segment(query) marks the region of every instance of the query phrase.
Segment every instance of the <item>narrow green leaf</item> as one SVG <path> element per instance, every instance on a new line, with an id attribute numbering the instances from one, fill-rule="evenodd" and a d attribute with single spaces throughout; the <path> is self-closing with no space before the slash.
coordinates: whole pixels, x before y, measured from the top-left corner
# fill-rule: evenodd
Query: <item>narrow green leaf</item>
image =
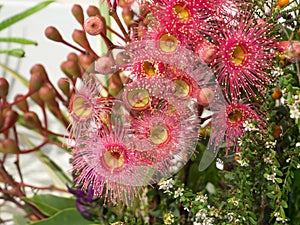
<path id="1" fill-rule="evenodd" d="M 288 208 L 288 205 L 286 201 L 282 200 L 281 199 L 281 204 L 283 208 Z"/>
<path id="2" fill-rule="evenodd" d="M 1 22 L 0 23 L 0 31 L 5 29 L 6 28 L 14 24 L 31 15 L 41 10 L 53 2 L 55 1 L 50 0 L 49 1 L 45 1 L 38 4 L 22 12 L 10 17 L 6 19 Z"/>
<path id="3" fill-rule="evenodd" d="M 52 216 L 62 210 L 69 208 L 75 208 L 75 199 L 68 198 L 47 194 L 43 194 L 45 195 L 36 195 L 30 198 L 24 198 L 24 202 L 25 201 L 33 205 L 37 208 L 44 214 L 48 216 Z"/>
<path id="4" fill-rule="evenodd" d="M 23 38 L 13 37 L 3 37 L 1 38 L 0 36 L 0 42 L 6 42 L 17 43 L 25 45 L 37 45 L 39 44 L 35 41 Z"/>
<path id="5" fill-rule="evenodd" d="M 15 49 L 2 49 L 0 50 L 0 54 L 7 54 L 7 55 L 16 57 L 20 58 L 25 56 L 25 53 L 23 49 L 17 48 Z"/>
<path id="6" fill-rule="evenodd" d="M 27 225 L 29 222 L 29 220 L 25 218 L 24 217 L 24 216 L 19 215 L 15 215 L 13 218 L 14 225 Z"/>
<path id="7" fill-rule="evenodd" d="M 16 71 L 12 69 L 4 64 L 0 63 L 0 67 L 1 67 L 10 74 L 16 79 L 20 81 L 23 85 L 28 86 L 29 82 L 28 80 L 21 75 Z"/>
<path id="8" fill-rule="evenodd" d="M 31 225 L 91 225 L 94 223 L 93 222 L 86 219 L 74 208 L 70 208 L 61 211 L 51 217 L 37 222 L 31 223 Z"/>
<path id="9" fill-rule="evenodd" d="M 52 173 L 53 176 L 57 177 L 62 184 L 70 184 L 70 186 L 73 182 L 72 181 L 58 165 L 46 155 L 41 151 L 36 151 L 35 153 L 37 156 L 44 164 L 46 166 L 49 168 L 49 173 Z"/>

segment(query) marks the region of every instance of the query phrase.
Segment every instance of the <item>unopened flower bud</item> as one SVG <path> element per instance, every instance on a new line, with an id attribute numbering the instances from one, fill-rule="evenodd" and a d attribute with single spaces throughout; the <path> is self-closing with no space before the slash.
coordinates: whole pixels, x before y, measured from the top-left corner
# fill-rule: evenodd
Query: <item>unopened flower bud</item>
<path id="1" fill-rule="evenodd" d="M 105 55 L 101 57 L 95 62 L 95 71 L 99 72 L 101 74 L 105 74 L 103 75 L 114 73 L 116 71 L 116 67 L 114 61 L 111 57 Z"/>
<path id="2" fill-rule="evenodd" d="M 84 17 L 83 10 L 81 6 L 82 5 L 76 4 L 74 4 L 71 10 L 73 15 L 78 22 L 82 25 L 83 25 L 84 21 Z"/>
<path id="3" fill-rule="evenodd" d="M 132 6 L 132 4 L 136 1 L 134 0 L 119 0 L 118 2 L 118 6 L 122 7 L 122 8 L 126 7 L 127 8 L 131 6 Z"/>
<path id="4" fill-rule="evenodd" d="M 67 59 L 68 60 L 72 60 L 78 62 L 79 62 L 79 58 L 77 54 L 72 52 L 68 54 Z"/>
<path id="5" fill-rule="evenodd" d="M 51 26 L 50 26 L 46 28 L 45 33 L 46 37 L 51 40 L 57 42 L 62 42 L 64 41 L 60 33 L 55 27 Z"/>
<path id="6" fill-rule="evenodd" d="M 42 86 L 39 90 L 39 95 L 40 99 L 44 101 L 45 102 L 50 102 L 54 100 L 56 95 L 56 94 L 52 87 L 46 84 L 47 85 Z"/>
<path id="7" fill-rule="evenodd" d="M 9 88 L 9 84 L 7 80 L 5 78 L 1 77 L 0 80 L 0 99 L 1 97 L 4 98 L 8 95 Z"/>
<path id="8" fill-rule="evenodd" d="M 278 6 L 281 8 L 282 8 L 289 4 L 289 0 L 278 0 L 277 5 Z"/>
<path id="9" fill-rule="evenodd" d="M 15 125 L 15 124 L 18 120 L 19 117 L 16 111 L 12 110 L 8 110 L 5 114 L 4 116 L 4 120 L 3 127 L 4 128 L 6 129 L 11 127 Z"/>
<path id="10" fill-rule="evenodd" d="M 31 111 L 27 111 L 29 112 L 24 113 L 23 118 L 26 125 L 27 126 L 30 128 L 38 128 L 38 129 L 42 127 L 41 121 L 40 121 L 38 116 L 35 112 Z"/>
<path id="11" fill-rule="evenodd" d="M 12 139 L 8 138 L 9 139 L 0 140 L 0 152 L 7 154 L 15 154 L 20 152 L 19 146 L 18 146 L 16 141 Z"/>
<path id="12" fill-rule="evenodd" d="M 63 93 L 68 97 L 70 96 L 70 83 L 69 79 L 65 78 L 60 78 L 58 81 L 58 86 Z"/>
<path id="13" fill-rule="evenodd" d="M 199 43 L 196 46 L 195 51 L 198 56 L 206 63 L 210 63 L 216 58 L 216 54 L 217 50 L 215 46 L 212 44 L 206 41 L 205 42 Z"/>
<path id="14" fill-rule="evenodd" d="M 44 107 L 44 103 L 40 97 L 38 92 L 36 92 L 32 94 L 31 93 L 30 97 L 33 101 L 41 107 L 43 108 Z"/>
<path id="15" fill-rule="evenodd" d="M 123 84 L 120 78 L 119 74 L 112 74 L 109 78 L 109 83 L 108 92 L 113 96 L 117 96 L 119 94 L 123 87 Z"/>
<path id="16" fill-rule="evenodd" d="M 31 67 L 30 71 L 31 75 L 32 73 L 36 73 L 36 72 L 40 73 L 44 76 L 44 80 L 48 80 L 48 75 L 45 68 L 42 64 L 35 64 L 35 65 Z"/>
<path id="17" fill-rule="evenodd" d="M 83 68 L 85 70 L 86 70 L 94 63 L 95 59 L 93 56 L 86 54 L 82 54 L 79 56 L 80 64 Z"/>
<path id="18" fill-rule="evenodd" d="M 91 16 L 93 17 L 89 17 L 84 23 L 84 28 L 87 33 L 94 36 L 95 35 L 99 35 L 100 33 L 104 33 L 106 28 L 106 22 L 104 18 L 103 17 L 95 16 Z"/>
<path id="19" fill-rule="evenodd" d="M 87 39 L 86 34 L 85 32 L 81 30 L 75 29 L 72 34 L 72 37 L 75 42 L 85 49 L 91 49 L 90 45 Z"/>
<path id="20" fill-rule="evenodd" d="M 214 91 L 210 88 L 202 88 L 201 90 L 200 88 L 197 94 L 197 100 L 200 105 L 207 106 L 214 100 L 214 95 L 215 97 Z"/>
<path id="21" fill-rule="evenodd" d="M 24 100 L 24 95 L 20 94 L 16 95 L 14 99 L 16 103 L 17 101 L 18 103 L 16 105 L 21 111 L 26 112 L 29 110 L 28 104 L 26 100 L 25 98 Z"/>
<path id="22" fill-rule="evenodd" d="M 133 16 L 134 18 L 134 13 L 132 9 L 129 7 L 124 7 L 122 11 L 122 16 L 123 20 L 127 26 L 130 26 L 133 22 L 134 24 Z"/>
<path id="23" fill-rule="evenodd" d="M 280 99 L 282 96 L 283 95 L 281 89 L 277 88 L 275 88 L 274 87 L 273 92 L 271 96 L 273 100 Z"/>
<path id="24" fill-rule="evenodd" d="M 272 132 L 273 130 L 273 133 L 272 134 L 275 139 L 279 138 L 282 132 L 282 130 L 281 126 L 277 125 L 276 124 L 273 128 Z"/>
<path id="25" fill-rule="evenodd" d="M 87 14 L 89 17 L 96 16 L 101 16 L 101 12 L 100 12 L 99 8 L 95 7 L 97 6 L 90 5 L 87 9 Z"/>
<path id="26" fill-rule="evenodd" d="M 43 73 L 35 72 L 36 73 L 32 73 L 29 81 L 29 92 L 32 93 L 36 92 L 37 91 L 42 87 L 45 82 L 45 81 L 44 77 L 45 78 L 42 74 Z"/>
<path id="27" fill-rule="evenodd" d="M 81 69 L 78 63 L 79 62 L 77 62 L 73 60 L 69 60 L 64 62 L 61 64 L 61 69 L 71 80 L 72 78 L 73 77 L 81 77 Z"/>

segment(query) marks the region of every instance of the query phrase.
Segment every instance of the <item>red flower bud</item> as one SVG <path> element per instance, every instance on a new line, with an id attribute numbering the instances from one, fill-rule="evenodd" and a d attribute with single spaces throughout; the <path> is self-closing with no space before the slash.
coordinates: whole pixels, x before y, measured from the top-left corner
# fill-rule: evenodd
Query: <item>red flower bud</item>
<path id="1" fill-rule="evenodd" d="M 81 30 L 75 29 L 72 34 L 72 37 L 74 41 L 82 47 L 87 50 L 91 49 L 90 45 L 87 39 L 85 32 Z"/>
<path id="2" fill-rule="evenodd" d="M 17 112 L 16 112 L 12 110 L 8 110 L 5 114 L 4 117 L 3 128 L 7 129 L 15 125 L 15 124 L 18 120 L 19 116 L 18 116 Z"/>
<path id="3" fill-rule="evenodd" d="M 29 92 L 32 93 L 36 92 L 37 91 L 42 87 L 45 82 L 45 78 L 42 73 L 38 72 L 34 72 L 36 73 L 32 73 L 29 81 Z"/>
<path id="4" fill-rule="evenodd" d="M 27 111 L 29 112 L 24 113 L 23 118 L 26 124 L 29 128 L 38 128 L 38 129 L 42 127 L 41 121 L 40 121 L 38 116 L 35 112 L 31 111 Z"/>
<path id="5" fill-rule="evenodd" d="M 40 97 L 38 92 L 36 92 L 32 94 L 31 93 L 30 97 L 33 101 L 41 107 L 44 107 L 44 103 Z"/>
<path id="6" fill-rule="evenodd" d="M 16 104 L 19 109 L 24 112 L 27 112 L 29 109 L 28 104 L 26 100 L 25 98 L 24 100 L 24 95 L 20 94 L 19 94 L 15 96 L 15 99 L 14 97 L 15 102 L 19 102 Z"/>
<path id="7" fill-rule="evenodd" d="M 197 100 L 200 105 L 207 106 L 213 101 L 214 97 L 214 95 L 215 95 L 213 90 L 209 88 L 202 88 L 201 90 L 200 88 L 197 94 Z"/>
<path id="8" fill-rule="evenodd" d="M 73 60 L 69 60 L 64 62 L 61 64 L 61 69 L 71 80 L 74 77 L 81 77 L 81 69 L 78 63 L 79 62 L 77 62 Z"/>
<path id="9" fill-rule="evenodd" d="M 122 11 L 122 17 L 126 25 L 129 26 L 134 23 L 133 16 L 134 18 L 134 13 L 132 9 L 128 7 L 124 7 Z"/>
<path id="10" fill-rule="evenodd" d="M 66 78 L 60 78 L 58 81 L 58 86 L 63 93 L 68 97 L 70 97 L 70 80 Z"/>
<path id="11" fill-rule="evenodd" d="M 15 154 L 20 152 L 19 146 L 17 144 L 15 140 L 11 139 L 7 138 L 9 139 L 0 140 L 0 152 L 7 154 Z"/>
<path id="12" fill-rule="evenodd" d="M 46 84 L 47 85 L 42 86 L 39 90 L 39 95 L 40 99 L 44 101 L 45 102 L 50 102 L 54 100 L 56 95 L 56 94 L 52 87 L 51 86 Z"/>
<path id="13" fill-rule="evenodd" d="M 278 50 L 284 54 L 288 60 L 293 61 L 300 61 L 300 42 L 298 41 L 282 41 L 278 43 Z"/>
<path id="14" fill-rule="evenodd" d="M 84 24 L 84 30 L 89 34 L 94 36 L 95 35 L 99 35 L 100 33 L 104 33 L 106 28 L 106 22 L 104 18 L 102 17 L 96 16 L 92 16 L 87 19 Z"/>
<path id="15" fill-rule="evenodd" d="M 0 80 L 0 99 L 1 97 L 4 98 L 7 96 L 9 89 L 9 84 L 7 80 L 5 78 L 1 77 Z"/>
<path id="16" fill-rule="evenodd" d="M 73 60 L 79 62 L 79 58 L 77 54 L 72 52 L 70 53 L 69 53 L 67 57 L 67 62 L 69 60 Z"/>
<path id="17" fill-rule="evenodd" d="M 101 16 L 101 13 L 99 9 L 95 6 L 90 5 L 87 10 L 87 14 L 89 17 L 96 16 Z"/>
<path id="18" fill-rule="evenodd" d="M 64 41 L 60 33 L 55 27 L 51 26 L 50 26 L 46 28 L 45 33 L 46 37 L 51 40 L 57 42 L 62 42 Z"/>
<path id="19" fill-rule="evenodd" d="M 93 56 L 85 54 L 81 54 L 79 57 L 80 63 L 84 70 L 86 70 L 94 63 L 95 59 Z"/>
<path id="20" fill-rule="evenodd" d="M 84 21 L 84 17 L 83 10 L 81 6 L 82 5 L 76 4 L 74 4 L 71 10 L 73 15 L 78 22 L 82 25 L 83 25 Z"/>

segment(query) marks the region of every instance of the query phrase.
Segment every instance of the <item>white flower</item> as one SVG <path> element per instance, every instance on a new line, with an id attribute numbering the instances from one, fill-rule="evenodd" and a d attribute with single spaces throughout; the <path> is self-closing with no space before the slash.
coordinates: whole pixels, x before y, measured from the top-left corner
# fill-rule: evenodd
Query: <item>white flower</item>
<path id="1" fill-rule="evenodd" d="M 207 210 L 205 209 L 201 209 L 195 214 L 197 215 L 195 215 L 197 220 L 201 219 L 202 220 L 206 219 L 207 215 Z"/>
<path id="2" fill-rule="evenodd" d="M 178 188 L 174 193 L 174 198 L 177 198 L 183 195 L 183 193 L 184 189 L 182 188 Z"/>
<path id="3" fill-rule="evenodd" d="M 163 218 L 164 224 L 169 225 L 173 223 L 174 223 L 174 216 L 172 212 L 168 212 L 170 213 L 164 214 Z"/>
<path id="4" fill-rule="evenodd" d="M 200 203 L 205 203 L 206 202 L 208 198 L 206 194 L 204 195 L 202 195 L 201 193 L 196 196 L 195 201 L 200 201 Z"/>
<path id="5" fill-rule="evenodd" d="M 293 105 L 290 107 L 290 118 L 295 119 L 299 119 L 300 117 L 300 112 L 298 108 Z"/>
<path id="6" fill-rule="evenodd" d="M 263 158 L 264 162 L 268 164 L 271 164 L 272 166 L 273 162 L 272 157 L 273 159 L 272 155 L 266 156 L 264 153 Z"/>
<path id="7" fill-rule="evenodd" d="M 266 179 L 272 181 L 274 183 L 276 183 L 276 173 L 272 173 L 274 174 L 269 175 L 268 174 Z"/>
<path id="8" fill-rule="evenodd" d="M 167 180 L 163 179 L 158 182 L 158 185 L 160 190 L 164 190 L 164 193 L 168 193 L 171 194 L 170 188 L 171 190 L 174 187 L 175 181 L 171 178 Z"/>
<path id="9" fill-rule="evenodd" d="M 282 69 L 283 68 L 277 67 L 275 67 L 274 70 L 271 71 L 271 75 L 275 78 L 282 76 L 284 73 Z"/>
<path id="10" fill-rule="evenodd" d="M 247 120 L 243 123 L 243 127 L 245 128 L 245 131 L 257 131 L 258 129 L 258 128 L 254 126 L 255 125 Z"/>

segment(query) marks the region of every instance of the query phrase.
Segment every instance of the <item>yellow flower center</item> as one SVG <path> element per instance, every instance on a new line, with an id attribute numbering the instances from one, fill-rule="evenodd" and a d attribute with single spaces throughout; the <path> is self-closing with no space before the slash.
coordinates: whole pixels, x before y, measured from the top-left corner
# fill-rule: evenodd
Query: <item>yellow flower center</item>
<path id="1" fill-rule="evenodd" d="M 228 120 L 231 124 L 235 124 L 243 120 L 243 116 L 242 112 L 238 109 L 235 109 L 231 111 L 228 114 Z"/>
<path id="2" fill-rule="evenodd" d="M 241 44 L 239 44 L 235 45 L 232 49 L 232 53 L 231 60 L 236 66 L 238 66 L 242 65 L 247 55 L 247 53 L 245 49 Z"/>
<path id="3" fill-rule="evenodd" d="M 142 66 L 144 73 L 150 76 L 154 76 L 156 72 L 157 68 L 157 65 L 154 63 L 150 62 L 146 60 L 147 61 L 144 61 Z"/>
<path id="4" fill-rule="evenodd" d="M 171 53 L 175 51 L 176 51 L 177 48 L 179 43 L 178 39 L 174 36 L 168 33 L 164 34 L 159 38 L 159 46 L 162 51 L 167 53 Z"/>
<path id="5" fill-rule="evenodd" d="M 185 81 L 180 79 L 174 81 L 175 85 L 175 94 L 178 96 L 183 97 L 188 96 L 190 92 L 190 88 L 189 84 Z"/>
<path id="6" fill-rule="evenodd" d="M 86 119 L 91 115 L 92 111 L 90 104 L 86 98 L 78 96 L 73 102 L 71 110 L 72 110 L 72 112 L 76 117 L 84 119 L 86 118 Z"/>
<path id="7" fill-rule="evenodd" d="M 163 144 L 164 143 L 169 139 L 169 135 L 168 130 L 165 126 L 159 125 L 157 125 L 150 128 L 150 130 L 149 137 L 152 142 L 157 145 Z"/>
<path id="8" fill-rule="evenodd" d="M 174 5 L 172 9 L 174 14 L 178 16 L 179 22 L 185 22 L 189 20 L 190 18 L 190 13 L 188 9 L 187 9 L 185 5 L 183 6 L 179 4 L 175 4 L 177 5 Z"/>
<path id="9" fill-rule="evenodd" d="M 125 161 L 123 153 L 122 153 L 118 147 L 113 147 L 109 149 L 103 154 L 103 159 L 105 164 L 108 168 L 113 170 L 121 168 L 124 164 Z"/>
<path id="10" fill-rule="evenodd" d="M 131 106 L 136 109 L 142 108 L 146 107 L 149 103 L 150 101 L 150 97 L 149 93 L 147 89 L 134 89 L 130 91 L 129 90 L 128 97 L 128 101 Z"/>

